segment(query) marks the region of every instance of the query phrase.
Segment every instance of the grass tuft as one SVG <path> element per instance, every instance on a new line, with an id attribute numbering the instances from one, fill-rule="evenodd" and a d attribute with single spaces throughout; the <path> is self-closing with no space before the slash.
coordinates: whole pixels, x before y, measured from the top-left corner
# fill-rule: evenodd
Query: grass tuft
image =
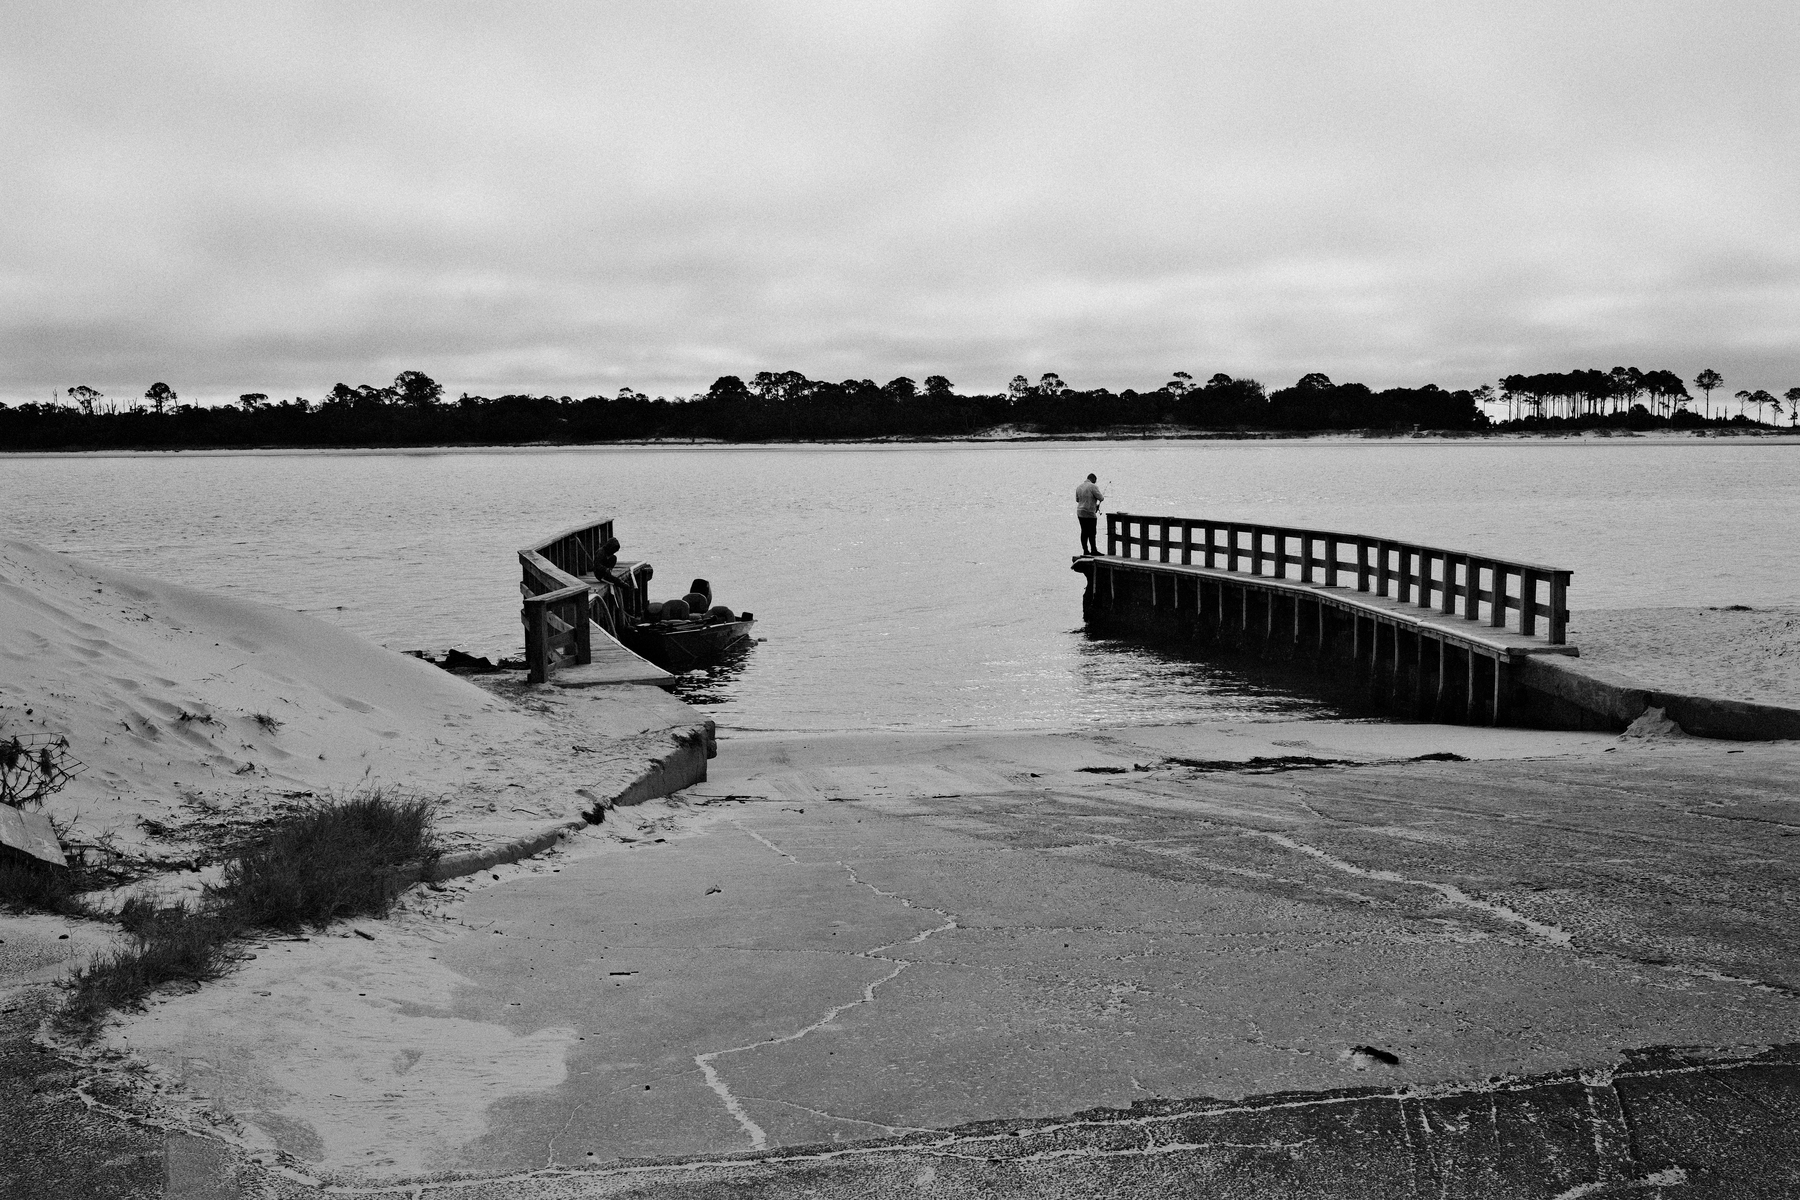
<path id="1" fill-rule="evenodd" d="M 414 877 L 402 867 L 436 858 L 431 807 L 427 801 L 390 799 L 377 790 L 291 813 L 225 863 L 221 884 L 207 889 L 200 908 L 161 904 L 139 897 L 127 898 L 116 917 L 131 939 L 126 946 L 94 961 L 75 976 L 73 994 L 61 1017 L 66 1028 L 90 1038 L 108 1011 L 140 1004 L 153 989 L 173 983 L 200 983 L 223 975 L 232 961 L 231 941 L 259 928 L 295 932 L 304 927 L 320 928 L 341 917 L 386 915 Z"/>
<path id="2" fill-rule="evenodd" d="M 208 892 L 210 900 L 240 924 L 296 932 L 305 927 L 321 928 L 336 918 L 358 915 L 385 916 L 411 881 L 399 868 L 431 856 L 431 807 L 425 800 L 391 801 L 377 792 L 312 808 L 289 818 L 225 865 L 222 883 Z"/>
<path id="3" fill-rule="evenodd" d="M 0 857 L 0 907 L 10 911 L 40 910 L 72 916 L 86 915 L 86 910 L 79 896 L 79 881 L 73 871 L 8 853 Z"/>
<path id="4" fill-rule="evenodd" d="M 72 997 L 60 1016 L 65 1025 L 90 1034 L 109 1010 L 139 1005 L 152 990 L 175 983 L 199 984 L 223 975 L 229 963 L 228 943 L 238 929 L 219 915 L 178 905 L 160 907 L 141 901 L 127 901 L 127 908 L 137 905 L 128 945 L 99 957 L 76 973 Z"/>

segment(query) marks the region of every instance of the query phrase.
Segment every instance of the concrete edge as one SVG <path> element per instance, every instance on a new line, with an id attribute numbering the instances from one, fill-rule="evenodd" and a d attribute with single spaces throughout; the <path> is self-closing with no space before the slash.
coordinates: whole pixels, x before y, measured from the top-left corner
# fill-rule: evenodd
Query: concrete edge
<path id="1" fill-rule="evenodd" d="M 619 792 L 597 805 L 602 810 L 636 805 L 671 793 L 707 779 L 707 760 L 714 752 L 711 720 L 672 734 L 672 749 L 656 758 Z M 414 881 L 435 882 L 473 874 L 496 866 L 529 858 L 552 848 L 591 824 L 586 818 L 561 822 L 497 845 L 447 855 L 428 863 L 413 863 L 402 869 L 402 875 Z"/>
<path id="2" fill-rule="evenodd" d="M 1525 694 L 1523 708 L 1540 722 L 1551 727 L 1621 731 L 1649 708 L 1660 708 L 1684 731 L 1695 736 L 1724 740 L 1755 741 L 1800 739 L 1800 709 L 1751 702 L 1696 696 L 1654 688 L 1602 667 L 1560 659 L 1532 656 L 1514 662 L 1519 686 Z"/>

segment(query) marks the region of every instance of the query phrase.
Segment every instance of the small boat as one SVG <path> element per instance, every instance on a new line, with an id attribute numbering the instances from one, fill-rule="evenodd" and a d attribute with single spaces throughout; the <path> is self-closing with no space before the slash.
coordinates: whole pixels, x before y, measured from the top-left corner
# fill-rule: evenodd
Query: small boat
<path id="1" fill-rule="evenodd" d="M 748 642 L 755 615 L 713 604 L 710 583 L 696 578 L 684 596 L 659 602 L 649 601 L 648 588 L 655 571 L 648 562 L 622 562 L 610 519 L 567 530 L 520 550 L 528 680 L 543 684 L 560 668 L 592 665 L 596 636 L 659 668 L 678 673 L 709 666 Z"/>
<path id="2" fill-rule="evenodd" d="M 753 613 L 736 613 L 724 605 L 713 605 L 710 582 L 696 578 L 683 598 L 657 602 L 644 601 L 631 616 L 620 624 L 619 639 L 627 648 L 660 667 L 677 673 L 709 666 L 748 641 L 755 618 Z"/>
<path id="3" fill-rule="evenodd" d="M 625 631 L 621 641 L 633 652 L 664 669 L 678 673 L 712 665 L 748 639 L 754 620 L 753 614 L 744 613 L 731 620 L 704 618 L 697 620 L 645 622 Z"/>

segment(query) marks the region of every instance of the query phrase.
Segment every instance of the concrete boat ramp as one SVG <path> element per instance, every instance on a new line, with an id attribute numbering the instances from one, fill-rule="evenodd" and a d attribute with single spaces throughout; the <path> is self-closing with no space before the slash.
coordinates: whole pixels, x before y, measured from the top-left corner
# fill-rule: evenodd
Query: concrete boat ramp
<path id="1" fill-rule="evenodd" d="M 163 1123 L 171 1195 L 551 1197 L 646 1196 L 1723 1196 L 1792 1194 L 1800 1153 L 1795 837 L 1796 747 L 1456 726 L 1273 722 L 1067 734 L 728 736 L 706 785 L 610 817 L 565 850 L 452 885 L 405 918 L 355 935 L 270 945 L 231 977 L 126 1022 L 113 1043 L 146 1058 L 173 1092 L 113 1101 Z"/>

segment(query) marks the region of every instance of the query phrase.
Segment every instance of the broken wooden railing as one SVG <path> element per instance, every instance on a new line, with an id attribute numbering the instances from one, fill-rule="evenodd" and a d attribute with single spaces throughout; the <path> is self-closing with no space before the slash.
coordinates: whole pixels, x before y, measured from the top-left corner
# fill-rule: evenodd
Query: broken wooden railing
<path id="1" fill-rule="evenodd" d="M 1543 635 L 1550 645 L 1565 645 L 1568 621 L 1567 594 L 1572 574 L 1569 570 L 1382 538 L 1326 531 L 1236 522 L 1114 513 L 1107 516 L 1107 553 L 1114 556 L 1179 563 L 1279 579 L 1290 578 L 1337 588 L 1347 577 L 1357 590 L 1498 628 L 1513 625 L 1523 637 L 1538 636 L 1538 618 L 1546 620 Z"/>
<path id="2" fill-rule="evenodd" d="M 591 665 L 594 670 L 570 674 L 563 682 L 585 687 L 597 683 L 636 683 L 670 687 L 676 677 L 632 653 L 618 639 L 645 615 L 652 568 L 648 562 L 618 562 L 607 553 L 613 537 L 613 522 L 606 520 L 572 528 L 519 550 L 528 681 L 546 683 L 559 669 Z"/>
<path id="3" fill-rule="evenodd" d="M 525 629 L 525 653 L 529 683 L 544 683 L 560 665 L 587 665 L 591 660 L 590 621 L 593 609 L 590 583 L 580 576 L 593 574 L 600 564 L 601 548 L 612 535 L 611 520 L 568 530 L 518 551 L 522 569 L 523 621 Z"/>

